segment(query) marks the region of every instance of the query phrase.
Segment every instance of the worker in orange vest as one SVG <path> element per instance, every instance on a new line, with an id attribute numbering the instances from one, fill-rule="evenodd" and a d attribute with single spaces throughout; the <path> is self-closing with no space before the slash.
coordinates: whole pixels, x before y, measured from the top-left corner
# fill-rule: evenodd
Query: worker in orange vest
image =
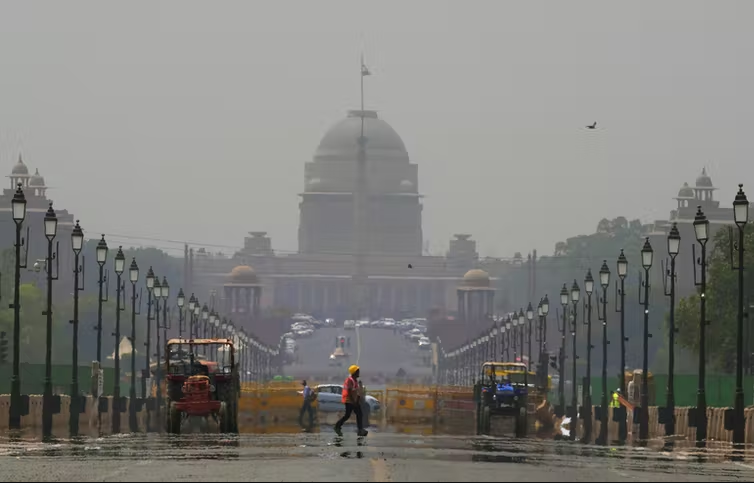
<path id="1" fill-rule="evenodd" d="M 356 365 L 349 366 L 349 376 L 344 383 L 342 393 L 342 402 L 345 406 L 345 415 L 335 424 L 334 429 L 337 434 L 341 435 L 341 429 L 343 424 L 350 418 L 352 413 L 355 413 L 357 421 L 358 433 L 359 436 L 365 436 L 369 433 L 363 427 L 361 404 L 361 393 L 358 382 L 360 374 L 360 368 Z"/>

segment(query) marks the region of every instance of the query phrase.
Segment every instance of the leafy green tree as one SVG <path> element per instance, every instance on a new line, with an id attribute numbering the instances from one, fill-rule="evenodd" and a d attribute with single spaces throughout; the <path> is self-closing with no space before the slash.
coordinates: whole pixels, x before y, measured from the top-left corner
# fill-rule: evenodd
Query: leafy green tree
<path id="1" fill-rule="evenodd" d="M 725 228 L 718 231 L 708 245 L 709 249 L 707 290 L 705 296 L 707 303 L 707 318 L 710 323 L 705 339 L 708 361 L 714 368 L 727 372 L 733 372 L 736 361 L 738 289 L 738 272 L 731 269 L 730 250 L 730 231 Z M 699 352 L 700 295 L 696 294 L 680 300 L 676 315 L 676 323 L 679 330 L 678 343 L 683 347 L 690 349 L 695 355 Z M 745 232 L 744 254 L 745 258 L 745 267 L 754 267 L 754 231 L 748 226 Z M 745 307 L 749 306 L 749 300 L 754 301 L 754 270 L 744 270 Z M 739 235 L 738 230 L 734 229 L 732 233 L 737 244 Z M 735 258 L 737 263 L 737 254 L 733 253 Z M 748 347 L 750 352 L 754 347 Z"/>
<path id="2" fill-rule="evenodd" d="M 641 359 L 643 326 L 641 322 L 643 315 L 642 309 L 638 302 L 638 282 L 636 274 L 641 260 L 640 251 L 643 244 L 643 228 L 640 220 L 629 220 L 621 216 L 611 220 L 606 218 L 599 221 L 593 233 L 572 237 L 555 245 L 555 256 L 543 256 L 538 259 L 536 272 L 537 298 L 548 293 L 550 304 L 550 314 L 548 318 L 548 349 L 553 351 L 560 345 L 560 339 L 557 335 L 557 317 L 561 319 L 560 290 L 565 282 L 569 291 L 575 278 L 585 300 L 584 281 L 587 270 L 591 269 L 596 282 L 595 292 L 592 296 L 592 343 L 599 348 L 601 337 L 601 325 L 597 319 L 597 307 L 601 289 L 598 283 L 598 272 L 605 259 L 612 273 L 608 297 L 608 321 L 611 357 L 609 363 L 611 375 L 618 371 L 619 360 L 615 355 L 620 341 L 619 316 L 615 311 L 615 295 L 614 288 L 617 281 L 616 260 L 622 248 L 629 262 L 629 272 L 625 282 L 626 296 L 625 305 L 626 335 L 630 339 L 627 345 L 627 366 L 640 367 Z M 514 264 L 499 274 L 496 297 L 498 310 L 526 308 L 528 302 L 528 261 L 519 267 Z M 583 304 L 579 303 L 578 350 L 581 362 L 585 363 L 586 326 L 582 325 Z M 650 325 L 655 336 L 649 343 L 659 344 L 661 340 L 659 330 L 653 328 L 662 326 L 662 312 L 651 311 Z M 657 305 L 663 298 L 661 284 L 656 283 L 650 296 L 650 304 Z M 593 351 L 593 371 L 598 368 L 601 359 L 601 348 Z M 539 298 L 530 301 L 535 308 Z M 571 349 L 570 343 L 567 350 L 570 355 Z"/>

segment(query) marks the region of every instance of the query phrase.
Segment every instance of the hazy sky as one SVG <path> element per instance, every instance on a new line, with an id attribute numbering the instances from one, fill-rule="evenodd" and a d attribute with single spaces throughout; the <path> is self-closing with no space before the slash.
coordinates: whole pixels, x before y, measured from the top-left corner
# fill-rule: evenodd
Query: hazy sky
<path id="1" fill-rule="evenodd" d="M 722 201 L 732 203 L 737 183 L 752 180 L 753 89 L 754 1 L 557 2 L 332 1 L 114 2 L 70 1 L 4 1 L 0 6 L 0 163 L 8 173 L 20 148 L 29 167 L 41 169 L 57 206 L 75 212 L 89 236 L 101 232 L 240 247 L 247 230 L 267 230 L 277 250 L 297 249 L 298 194 L 303 188 L 303 168 L 325 131 L 359 103 L 359 56 L 362 50 L 374 75 L 368 78 L 366 107 L 374 109 L 401 134 L 413 162 L 419 165 L 420 189 L 425 195 L 424 232 L 434 251 L 444 251 L 452 233 L 472 233 L 484 255 L 505 256 L 535 248 L 549 255 L 558 239 L 594 230 L 600 217 L 666 218 L 680 186 L 708 166 Z M 598 120 L 598 131 L 587 131 L 583 125 Z"/>

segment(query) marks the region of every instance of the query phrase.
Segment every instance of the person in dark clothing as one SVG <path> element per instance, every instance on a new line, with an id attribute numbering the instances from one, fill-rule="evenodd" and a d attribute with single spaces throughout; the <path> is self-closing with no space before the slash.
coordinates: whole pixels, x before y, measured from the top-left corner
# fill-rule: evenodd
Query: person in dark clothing
<path id="1" fill-rule="evenodd" d="M 362 401 L 360 388 L 358 382 L 358 378 L 360 374 L 359 366 L 353 365 L 349 367 L 349 376 L 344 383 L 342 393 L 342 401 L 345 406 L 345 415 L 335 424 L 334 429 L 337 434 L 341 435 L 341 429 L 343 424 L 350 418 L 352 414 L 356 415 L 358 434 L 360 436 L 365 436 L 369 433 L 363 427 L 363 416 L 361 406 Z"/>
<path id="2" fill-rule="evenodd" d="M 312 405 L 312 401 L 315 396 L 314 391 L 308 386 L 306 380 L 302 381 L 303 389 L 303 403 L 300 411 L 299 418 L 299 425 L 303 427 L 303 417 L 305 412 L 308 412 L 309 416 L 309 428 L 313 427 L 314 421 L 314 417 Z"/>

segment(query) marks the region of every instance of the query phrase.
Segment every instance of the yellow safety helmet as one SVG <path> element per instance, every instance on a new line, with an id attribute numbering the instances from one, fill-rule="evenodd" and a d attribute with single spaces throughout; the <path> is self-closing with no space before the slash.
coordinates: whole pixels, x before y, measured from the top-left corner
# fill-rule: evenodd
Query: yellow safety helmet
<path id="1" fill-rule="evenodd" d="M 353 375 L 354 373 L 360 369 L 359 366 L 355 365 L 351 365 L 348 370 L 349 374 L 349 375 Z"/>

